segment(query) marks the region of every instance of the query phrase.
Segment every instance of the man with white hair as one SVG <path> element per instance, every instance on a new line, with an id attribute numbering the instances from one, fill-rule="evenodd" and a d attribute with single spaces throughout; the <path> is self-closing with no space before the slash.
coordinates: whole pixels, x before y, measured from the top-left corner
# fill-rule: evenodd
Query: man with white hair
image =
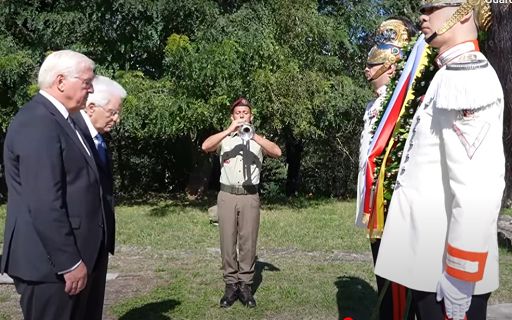
<path id="1" fill-rule="evenodd" d="M 105 240 L 102 244 L 99 256 L 93 269 L 90 274 L 90 284 L 85 290 L 88 297 L 85 312 L 85 319 L 96 320 L 101 320 L 103 307 L 108 259 L 108 253 L 114 254 L 115 240 L 115 221 L 113 191 L 113 183 L 112 164 L 103 135 L 110 132 L 115 125 L 120 121 L 120 114 L 123 100 L 126 96 L 126 92 L 122 86 L 115 81 L 103 76 L 96 76 L 93 81 L 94 92 L 89 95 L 84 110 L 71 116 L 84 137 L 97 165 L 102 191 L 103 207 L 105 226 Z"/>
<path id="2" fill-rule="evenodd" d="M 40 92 L 18 112 L 10 123 L 4 145 L 4 158 L 6 181 L 8 188 L 7 212 L 3 250 L 0 272 L 5 272 L 14 279 L 15 288 L 21 295 L 20 303 L 24 319 L 84 319 L 83 310 L 88 298 L 82 293 L 88 282 L 88 275 L 98 258 L 104 237 L 104 222 L 99 175 L 91 151 L 69 115 L 83 108 L 89 94 L 93 92 L 94 62 L 84 55 L 70 50 L 63 50 L 51 53 L 41 65 L 38 78 Z"/>

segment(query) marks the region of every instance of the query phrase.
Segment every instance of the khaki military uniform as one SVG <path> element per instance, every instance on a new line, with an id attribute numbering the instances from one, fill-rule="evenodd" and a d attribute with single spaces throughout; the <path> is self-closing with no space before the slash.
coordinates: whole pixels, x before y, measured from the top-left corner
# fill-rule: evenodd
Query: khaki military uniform
<path id="1" fill-rule="evenodd" d="M 241 282 L 252 285 L 256 256 L 256 248 L 260 219 L 260 203 L 258 189 L 263 158 L 262 147 L 252 140 L 244 142 L 237 133 L 233 133 L 222 140 L 218 150 L 220 156 L 221 172 L 220 180 L 221 186 L 217 201 L 223 274 L 225 283 L 230 284 Z M 239 253 L 237 254 L 237 243 Z"/>

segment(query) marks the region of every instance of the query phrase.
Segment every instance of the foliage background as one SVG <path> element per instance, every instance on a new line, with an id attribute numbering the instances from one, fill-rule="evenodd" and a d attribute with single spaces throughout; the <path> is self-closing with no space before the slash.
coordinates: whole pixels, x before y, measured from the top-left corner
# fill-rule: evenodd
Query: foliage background
<path id="1" fill-rule="evenodd" d="M 206 137 L 228 126 L 228 104 L 239 95 L 245 95 L 255 107 L 255 123 L 257 130 L 280 145 L 284 152 L 280 160 L 267 159 L 264 163 L 263 190 L 270 198 L 302 194 L 347 198 L 354 196 L 358 146 L 364 107 L 372 95 L 362 73 L 373 30 L 388 15 L 402 15 L 416 21 L 419 1 L 393 0 L 251 0 L 92 0 L 88 1 L 66 0 L 2 0 L 0 6 L 0 135 L 3 137 L 11 117 L 38 89 L 34 86 L 38 67 L 48 52 L 66 48 L 79 50 L 97 62 L 97 73 L 112 77 L 124 85 L 129 94 L 123 108 L 121 125 L 109 139 L 114 158 L 117 189 L 123 199 L 137 199 L 150 195 L 184 192 L 195 194 L 218 187 L 218 157 L 203 154 L 199 147 Z"/>

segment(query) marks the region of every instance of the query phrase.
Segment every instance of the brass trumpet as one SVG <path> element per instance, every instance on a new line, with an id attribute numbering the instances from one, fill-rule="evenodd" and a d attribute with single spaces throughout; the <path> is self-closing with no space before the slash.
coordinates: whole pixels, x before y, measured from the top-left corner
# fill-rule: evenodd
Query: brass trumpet
<path id="1" fill-rule="evenodd" d="M 248 123 L 244 123 L 239 127 L 239 131 L 238 133 L 241 139 L 245 142 L 251 139 L 254 135 L 254 127 L 252 124 Z"/>

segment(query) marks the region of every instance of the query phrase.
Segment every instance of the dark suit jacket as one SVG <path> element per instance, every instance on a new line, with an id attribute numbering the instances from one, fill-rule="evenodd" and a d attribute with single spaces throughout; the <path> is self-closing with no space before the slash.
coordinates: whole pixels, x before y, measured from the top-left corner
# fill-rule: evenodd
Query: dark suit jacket
<path id="1" fill-rule="evenodd" d="M 7 272 L 10 276 L 20 278 L 27 281 L 54 282 L 63 280 L 57 273 L 72 268 L 81 258 L 90 273 L 98 255 L 104 231 L 102 196 L 98 173 L 93 157 L 87 154 L 75 131 L 54 105 L 39 93 L 19 111 L 12 121 L 8 129 L 4 145 L 4 159 L 6 179 L 8 190 L 7 215 L 4 237 L 3 258 L 0 267 L 0 272 Z"/>
<path id="2" fill-rule="evenodd" d="M 85 121 L 80 112 L 76 113 L 71 115 L 71 116 L 79 130 L 85 138 L 90 150 L 92 150 L 93 155 L 98 168 L 99 175 L 103 193 L 104 218 L 106 222 L 106 249 L 112 254 L 114 254 L 115 246 L 115 216 L 114 209 L 113 186 L 113 182 L 112 163 L 110 153 L 107 153 L 107 163 L 103 164 L 99 156 L 96 146 Z"/>

